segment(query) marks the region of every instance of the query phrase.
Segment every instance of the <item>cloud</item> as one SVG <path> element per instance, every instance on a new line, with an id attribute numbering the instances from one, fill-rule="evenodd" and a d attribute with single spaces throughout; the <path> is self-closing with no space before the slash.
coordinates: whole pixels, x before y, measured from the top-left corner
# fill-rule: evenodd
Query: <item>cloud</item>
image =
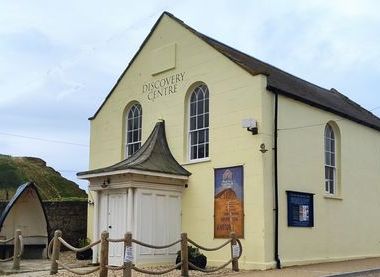
<path id="1" fill-rule="evenodd" d="M 5 66 L 0 66 L 0 132 L 5 132 L 84 143 L 89 142 L 89 125 L 87 118 L 94 114 L 140 45 L 163 10 L 168 10 L 194 28 L 221 41 L 300 77 L 328 88 L 335 87 L 353 99 L 369 109 L 380 105 L 380 100 L 377 93 L 377 84 L 380 71 L 380 18 L 378 14 L 380 2 L 367 0 L 307 1 L 296 0 L 282 1 L 198 1 L 147 1 L 127 2 L 123 0 L 107 1 L 78 1 L 70 0 L 62 2 L 37 0 L 33 1 L 22 0 L 2 3 L 0 11 L 0 63 Z M 4 136 L 0 136 L 0 153 L 40 156 L 59 169 L 86 169 L 88 165 L 88 149 L 77 149 L 73 147 Z M 375 113 L 380 114 L 379 108 Z"/>

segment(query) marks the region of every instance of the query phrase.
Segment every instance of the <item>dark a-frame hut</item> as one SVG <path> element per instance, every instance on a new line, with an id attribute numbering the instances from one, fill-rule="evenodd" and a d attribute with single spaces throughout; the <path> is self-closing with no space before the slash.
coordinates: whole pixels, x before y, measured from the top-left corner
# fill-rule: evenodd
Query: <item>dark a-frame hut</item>
<path id="1" fill-rule="evenodd" d="M 20 229 L 22 233 L 24 246 L 24 251 L 23 258 L 42 258 L 46 257 L 46 250 L 48 242 L 48 222 L 41 198 L 38 192 L 36 185 L 31 181 L 20 186 L 17 190 L 15 194 L 1 213 L 0 218 L 0 239 L 4 240 L 13 237 L 16 229 Z M 13 246 L 14 240 L 4 245 L 0 245 L 0 254 L 7 257 Z"/>

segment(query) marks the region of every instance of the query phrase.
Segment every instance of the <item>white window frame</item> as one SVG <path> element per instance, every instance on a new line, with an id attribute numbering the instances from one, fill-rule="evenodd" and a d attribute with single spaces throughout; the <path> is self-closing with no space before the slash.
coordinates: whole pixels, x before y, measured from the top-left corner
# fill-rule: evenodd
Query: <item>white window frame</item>
<path id="1" fill-rule="evenodd" d="M 337 151 L 336 136 L 334 130 L 331 125 L 327 124 L 325 128 L 324 137 L 324 156 L 325 178 L 325 193 L 329 194 L 330 195 L 335 195 L 337 191 L 337 173 L 336 175 L 337 167 L 337 157 Z M 327 177 L 328 175 L 328 170 L 332 170 L 332 179 Z M 328 147 L 328 143 L 330 143 L 330 145 L 333 145 L 333 150 L 330 146 L 330 150 Z M 328 156 L 330 161 L 328 164 L 327 155 Z"/>
<path id="2" fill-rule="evenodd" d="M 209 92 L 208 87 L 204 84 L 200 84 L 193 89 L 189 96 L 188 101 L 188 159 L 192 162 L 196 162 L 210 159 L 209 158 L 210 150 L 210 138 L 209 125 L 210 121 L 209 116 Z M 192 102 L 191 100 L 192 96 L 196 93 L 197 89 L 201 89 L 204 94 L 203 103 L 203 112 L 199 113 L 198 110 L 198 106 L 196 106 L 196 111 L 194 115 L 191 114 L 191 106 Z M 203 127 L 198 128 L 197 123 L 197 119 L 196 121 L 197 116 L 203 116 Z M 203 143 L 199 143 L 199 133 L 205 131 L 205 138 Z M 198 156 L 198 151 L 199 147 L 204 147 L 204 155 L 201 157 Z M 195 117 L 196 125 L 195 129 L 191 129 L 191 119 Z M 198 143 L 192 143 L 192 134 L 195 133 L 197 137 Z M 197 154 L 195 158 L 192 158 L 192 147 L 196 148 Z M 207 101 L 207 113 L 206 110 L 206 99 Z M 207 123 L 206 120 L 206 114 L 207 116 Z M 206 138 L 206 133 L 207 135 L 207 141 Z M 195 101 L 196 103 L 200 101 Z"/>
<path id="3" fill-rule="evenodd" d="M 127 158 L 131 156 L 141 147 L 142 125 L 142 108 L 140 104 L 138 103 L 134 103 L 128 110 L 126 114 L 126 118 L 125 120 L 126 124 L 125 137 L 125 157 Z M 129 150 L 129 146 L 133 146 L 131 147 L 137 146 L 137 149 L 133 150 L 130 154 Z M 136 117 L 138 119 L 137 126 L 133 126 L 133 122 Z M 137 132 L 137 138 L 135 141 L 133 134 L 136 130 Z M 131 136 L 132 140 L 127 139 L 129 138 L 128 134 L 132 132 Z M 129 123 L 130 119 L 131 119 L 132 123 L 131 127 Z M 130 116 L 131 111 L 132 112 L 132 116 L 130 117 Z M 137 111 L 137 116 L 136 114 Z"/>

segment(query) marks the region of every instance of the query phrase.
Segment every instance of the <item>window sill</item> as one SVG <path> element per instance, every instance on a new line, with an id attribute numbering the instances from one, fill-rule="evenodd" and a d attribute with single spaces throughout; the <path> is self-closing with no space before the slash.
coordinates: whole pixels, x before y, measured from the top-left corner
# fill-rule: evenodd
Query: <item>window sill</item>
<path id="1" fill-rule="evenodd" d="M 326 199 L 333 199 L 338 200 L 342 200 L 344 199 L 340 196 L 334 195 L 325 194 L 324 197 Z"/>
<path id="2" fill-rule="evenodd" d="M 207 162 L 209 162 L 212 160 L 209 158 L 204 158 L 202 159 L 198 159 L 189 161 L 185 163 L 181 164 L 182 166 L 195 164 Z"/>

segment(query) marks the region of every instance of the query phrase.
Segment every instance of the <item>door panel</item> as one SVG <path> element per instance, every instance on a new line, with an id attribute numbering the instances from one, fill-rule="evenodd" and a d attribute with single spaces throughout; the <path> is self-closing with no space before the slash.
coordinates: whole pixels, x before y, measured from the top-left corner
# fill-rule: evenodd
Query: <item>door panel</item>
<path id="1" fill-rule="evenodd" d="M 108 194 L 108 230 L 110 238 L 115 239 L 123 238 L 126 231 L 126 208 L 127 206 L 125 193 L 119 193 L 115 194 Z M 121 265 L 123 262 L 123 242 L 116 243 L 110 242 L 109 245 L 109 265 Z"/>
<path id="2" fill-rule="evenodd" d="M 136 193 L 136 225 L 136 236 L 138 240 L 154 245 L 166 245 L 179 239 L 181 230 L 181 197 L 179 192 L 159 190 L 154 190 L 138 189 Z M 161 249 L 153 249 L 144 247 L 136 246 L 136 256 L 137 262 L 174 262 L 175 260 L 176 253 L 179 249 L 179 244 L 178 244 L 169 248 Z"/>

